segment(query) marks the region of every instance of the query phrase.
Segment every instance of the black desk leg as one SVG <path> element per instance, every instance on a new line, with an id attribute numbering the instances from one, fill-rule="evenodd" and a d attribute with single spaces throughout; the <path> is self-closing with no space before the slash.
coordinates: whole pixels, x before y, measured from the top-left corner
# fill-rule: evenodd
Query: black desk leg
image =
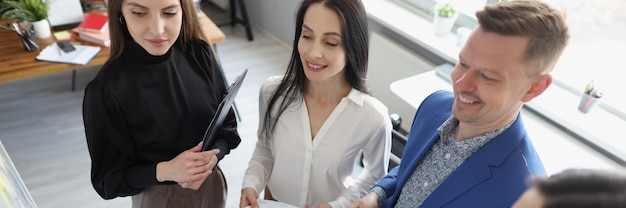
<path id="1" fill-rule="evenodd" d="M 247 13 L 247 11 L 244 0 L 238 0 L 239 2 L 239 6 L 241 7 L 240 11 L 243 19 L 243 23 L 246 30 L 248 40 L 251 41 L 253 41 L 253 36 L 250 24 Z"/>
<path id="2" fill-rule="evenodd" d="M 230 7 L 230 23 L 231 27 L 233 27 L 235 26 L 237 22 L 236 11 L 237 6 L 235 0 L 231 0 L 229 1 Z"/>
<path id="3" fill-rule="evenodd" d="M 231 8 L 230 9 L 231 27 L 234 27 L 237 22 L 238 22 L 242 23 L 246 31 L 247 37 L 249 41 L 253 41 L 253 36 L 250 24 L 247 13 L 247 11 L 244 0 L 230 0 L 229 3 Z M 237 9 L 237 5 L 239 5 L 240 9 L 240 13 L 242 17 L 242 19 L 237 18 L 236 13 Z"/>
<path id="4" fill-rule="evenodd" d="M 75 91 L 76 74 L 76 70 L 72 70 L 72 78 L 71 87 L 71 91 Z"/>

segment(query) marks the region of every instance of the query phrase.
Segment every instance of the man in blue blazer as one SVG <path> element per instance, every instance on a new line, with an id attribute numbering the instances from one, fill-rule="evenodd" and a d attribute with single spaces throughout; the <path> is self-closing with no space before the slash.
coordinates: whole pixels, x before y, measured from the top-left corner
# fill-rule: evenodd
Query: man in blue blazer
<path id="1" fill-rule="evenodd" d="M 526 132 L 520 112 L 522 105 L 540 95 L 553 82 L 550 73 L 567 44 L 569 37 L 568 27 L 561 13 L 546 3 L 532 0 L 518 0 L 489 5 L 477 13 L 478 24 L 459 54 L 459 61 L 451 73 L 453 92 L 439 91 L 428 96 L 421 104 L 416 113 L 400 165 L 393 169 L 372 188 L 371 192 L 350 207 L 510 207 L 527 188 L 527 181 L 531 175 L 545 175 L 545 170 Z"/>

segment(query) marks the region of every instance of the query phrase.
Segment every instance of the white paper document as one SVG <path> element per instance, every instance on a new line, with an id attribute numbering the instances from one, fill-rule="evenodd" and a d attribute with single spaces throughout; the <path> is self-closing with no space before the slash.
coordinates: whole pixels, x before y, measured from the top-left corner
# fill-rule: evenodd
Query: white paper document
<path id="1" fill-rule="evenodd" d="M 80 65 L 85 65 L 96 55 L 97 55 L 101 48 L 97 46 L 79 45 L 73 45 L 76 50 L 69 52 L 63 52 L 55 42 L 49 45 L 39 53 L 39 54 L 36 58 L 36 60 L 53 62 L 75 64 Z"/>
<path id="2" fill-rule="evenodd" d="M 284 203 L 270 200 L 258 199 L 259 207 L 262 208 L 298 208 L 295 206 Z M 245 207 L 247 208 L 251 207 L 249 206 Z"/>

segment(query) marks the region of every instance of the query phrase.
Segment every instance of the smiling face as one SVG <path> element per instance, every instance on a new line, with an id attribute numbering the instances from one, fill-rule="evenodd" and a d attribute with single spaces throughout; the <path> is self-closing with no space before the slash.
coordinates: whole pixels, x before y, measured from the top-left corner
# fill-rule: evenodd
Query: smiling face
<path id="1" fill-rule="evenodd" d="M 165 54 L 178 38 L 181 30 L 182 22 L 182 9 L 179 0 L 124 0 L 121 7 L 122 13 L 128 30 L 134 41 L 146 50 L 150 55 L 159 56 Z"/>
<path id="2" fill-rule="evenodd" d="M 312 82 L 319 82 L 331 80 L 344 80 L 344 73 L 342 73 L 346 64 L 346 58 L 345 51 L 342 44 L 341 24 L 338 15 L 332 10 L 325 7 L 320 3 L 315 3 L 310 6 L 306 12 L 303 22 L 301 35 L 298 41 L 298 48 L 303 66 L 304 72 L 308 80 Z"/>
<path id="3" fill-rule="evenodd" d="M 451 74 L 455 98 L 452 110 L 455 117 L 460 120 L 462 124 L 467 124 L 481 129 L 492 130 L 505 125 L 516 117 L 523 103 L 529 101 L 543 92 L 551 80 L 550 75 L 539 75 L 535 77 L 528 77 L 525 72 L 524 54 L 530 38 L 514 36 L 505 36 L 494 33 L 488 33 L 477 27 L 460 53 L 458 62 Z"/>

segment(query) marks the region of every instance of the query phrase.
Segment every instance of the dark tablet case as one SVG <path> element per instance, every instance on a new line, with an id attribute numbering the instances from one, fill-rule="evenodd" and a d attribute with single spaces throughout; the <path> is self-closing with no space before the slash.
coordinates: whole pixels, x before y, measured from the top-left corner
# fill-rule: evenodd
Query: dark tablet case
<path id="1" fill-rule="evenodd" d="M 247 73 L 248 69 L 245 69 L 242 74 L 236 77 L 234 81 L 228 89 L 218 107 L 215 115 L 212 119 L 204 134 L 203 139 L 203 144 L 202 151 L 209 150 L 213 145 L 215 141 L 217 136 L 220 131 L 230 109 L 234 102 L 234 99 L 240 88 Z"/>

